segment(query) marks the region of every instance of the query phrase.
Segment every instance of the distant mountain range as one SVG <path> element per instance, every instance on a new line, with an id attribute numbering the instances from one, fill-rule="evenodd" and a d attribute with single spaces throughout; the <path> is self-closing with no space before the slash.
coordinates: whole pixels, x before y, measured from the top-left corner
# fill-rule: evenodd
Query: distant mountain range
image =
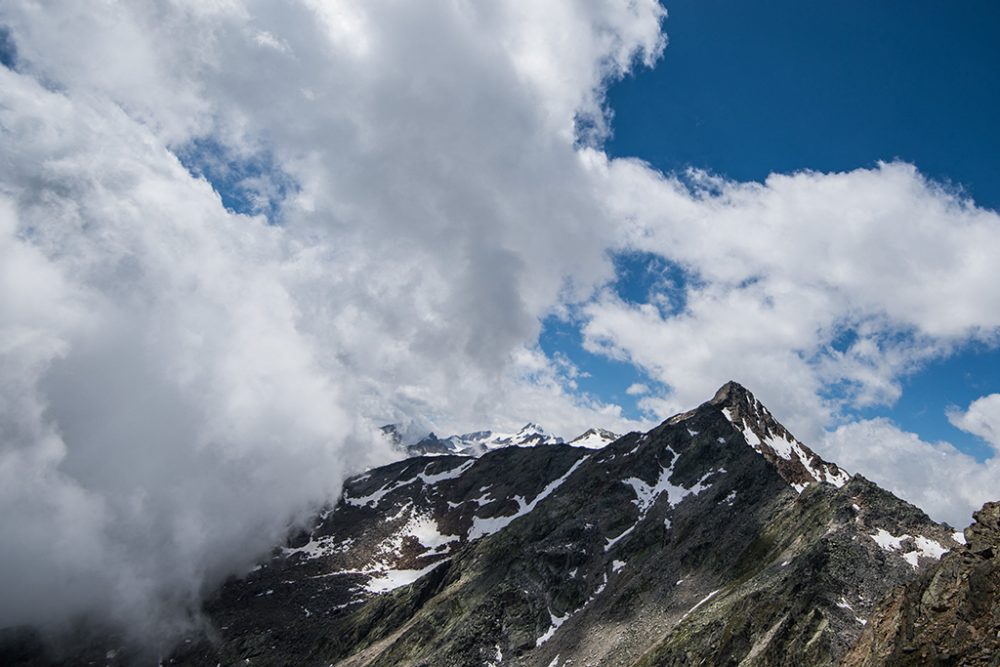
<path id="1" fill-rule="evenodd" d="M 539 445 L 567 444 L 574 446 L 593 449 L 603 447 L 618 439 L 619 435 L 605 429 L 591 428 L 572 440 L 566 441 L 560 437 L 549 434 L 542 427 L 532 423 L 528 423 L 515 433 L 504 433 L 485 430 L 439 438 L 433 432 L 413 443 L 406 443 L 400 434 L 396 425 L 386 425 L 381 428 L 382 433 L 398 448 L 409 456 L 457 454 L 455 455 L 480 456 L 490 451 L 505 447 L 531 447 Z"/>
<path id="2" fill-rule="evenodd" d="M 532 424 L 514 434 L 475 433 L 441 439 L 430 436 L 410 445 L 427 451 L 347 480 L 342 496 L 244 577 L 231 579 L 204 607 L 211 626 L 184 638 L 163 665 L 278 665 L 524 667 L 706 665 L 997 665 L 1000 652 L 1000 505 L 987 505 L 964 534 L 928 518 L 922 511 L 863 478 L 821 458 L 787 431 L 749 391 L 731 382 L 700 407 L 671 418 L 647 433 L 628 433 L 601 447 L 614 434 L 591 430 L 565 445 Z M 0 662 L 20 665 L 129 664 L 137 654 L 109 639 L 89 641 L 66 660 L 45 651 L 26 631 L 9 635 Z"/>

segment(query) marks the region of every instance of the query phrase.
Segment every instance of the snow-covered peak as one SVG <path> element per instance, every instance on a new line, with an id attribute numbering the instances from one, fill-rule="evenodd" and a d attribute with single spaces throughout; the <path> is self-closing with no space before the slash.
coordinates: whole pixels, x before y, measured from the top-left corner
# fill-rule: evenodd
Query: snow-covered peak
<path id="1" fill-rule="evenodd" d="M 528 423 L 515 434 L 492 433 L 490 437 L 483 442 L 488 449 L 510 446 L 529 446 L 555 444 L 562 444 L 564 439 L 549 434 L 541 427 L 533 423 Z"/>
<path id="2" fill-rule="evenodd" d="M 775 466 L 784 479 L 801 493 L 809 483 L 826 482 L 838 487 L 842 486 L 849 480 L 849 474 L 835 464 L 824 460 L 793 436 L 752 393 L 736 382 L 728 382 L 720 388 L 710 403 L 719 407 L 728 421 L 742 434 L 747 444 Z"/>
<path id="3" fill-rule="evenodd" d="M 621 436 L 605 429 L 597 428 L 591 428 L 567 443 L 573 446 L 595 449 L 602 448 L 620 438 Z"/>
<path id="4" fill-rule="evenodd" d="M 440 438 L 432 433 L 414 443 L 406 445 L 405 449 L 412 455 L 439 455 L 454 454 L 478 456 L 488 451 L 511 446 L 529 447 L 539 445 L 561 444 L 565 441 L 559 437 L 548 434 L 540 425 L 529 423 L 514 433 L 509 433 L 484 430 Z"/>

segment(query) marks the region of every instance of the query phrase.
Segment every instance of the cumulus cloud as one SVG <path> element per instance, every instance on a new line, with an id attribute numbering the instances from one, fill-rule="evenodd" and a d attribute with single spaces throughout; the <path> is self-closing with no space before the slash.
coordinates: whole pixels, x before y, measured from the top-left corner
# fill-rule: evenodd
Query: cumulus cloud
<path id="1" fill-rule="evenodd" d="M 679 405 L 693 404 L 731 377 L 756 389 L 762 399 L 806 437 L 818 439 L 844 408 L 892 404 L 900 394 L 900 379 L 931 358 L 946 355 L 958 343 L 973 340 L 995 343 L 1000 320 L 1000 285 L 990 278 L 992 249 L 1000 246 L 1000 216 L 923 177 L 911 164 L 889 163 L 844 173 L 772 175 L 764 183 L 738 183 L 699 172 L 671 176 L 658 173 L 639 161 L 609 160 L 593 151 L 593 172 L 607 189 L 606 206 L 629 225 L 626 247 L 666 258 L 688 275 L 682 308 L 670 309 L 653 293 L 647 303 L 626 303 L 610 290 L 584 309 L 586 342 L 590 350 L 634 362 L 671 390 L 664 398 Z"/>
<path id="2" fill-rule="evenodd" d="M 947 412 L 949 421 L 956 427 L 979 437 L 988 443 L 996 450 L 1000 450 L 1000 394 L 991 394 L 980 398 L 972 402 L 968 408 L 964 411 L 954 407 Z"/>
<path id="3" fill-rule="evenodd" d="M 995 345 L 1000 324 L 1000 285 L 990 278 L 990 254 L 1000 246 L 1000 215 L 922 176 L 912 165 L 894 162 L 837 174 L 802 173 L 770 176 L 764 183 L 738 183 L 697 171 L 666 176 L 635 160 L 612 160 L 592 151 L 594 175 L 607 186 L 606 205 L 629 226 L 624 248 L 665 258 L 689 278 L 669 294 L 654 287 L 645 303 L 627 302 L 609 289 L 583 308 L 585 343 L 591 351 L 634 363 L 669 390 L 664 394 L 643 397 L 639 407 L 661 414 L 695 404 L 730 377 L 750 387 L 795 433 L 850 470 L 860 472 L 945 521 L 965 526 L 972 511 L 995 494 L 1000 472 L 994 459 L 982 464 L 946 443 L 928 443 L 882 419 L 848 422 L 853 408 L 892 404 L 901 394 L 901 380 L 930 359 L 946 356 L 960 344 L 973 340 Z M 948 415 L 953 424 L 996 445 L 1000 439 L 1000 395 L 990 395 Z"/>
<path id="4" fill-rule="evenodd" d="M 298 308 L 286 275 L 296 273 L 299 251 L 263 220 L 226 213 L 208 183 L 194 179 L 146 130 L 110 103 L 81 104 L 4 69 L 0 71 L 2 144 L 0 208 L 0 333 L 3 374 L 0 405 L 0 495 L 7 535 L 0 553 L 2 584 L 11 593 L 0 607 L 0 623 L 65 621 L 74 614 L 98 609 L 142 634 L 169 632 L 179 610 L 195 610 L 202 591 L 234 568 L 249 564 L 263 539 L 275 541 L 293 518 L 335 492 L 345 472 L 386 457 L 329 375 L 337 366 L 319 364 L 320 351 L 297 326 Z"/>
<path id="5" fill-rule="evenodd" d="M 0 549 L 0 625 L 25 622 L 59 624 L 95 612 L 147 642 L 168 636 L 196 612 L 201 594 L 266 551 L 294 521 L 335 493 L 346 473 L 389 457 L 373 426 L 417 417 L 453 430 L 541 418 L 554 430 L 574 432 L 593 424 L 627 428 L 619 408 L 574 393 L 568 368 L 537 351 L 539 320 L 560 303 L 584 298 L 613 272 L 604 252 L 618 232 L 595 200 L 578 147 L 608 131 L 602 96 L 606 81 L 657 58 L 664 44 L 657 2 L 526 3 L 228 2 L 177 2 L 154 5 L 4 4 L 0 12 L 9 55 L 0 69 L 0 465 L 0 504 L 6 536 Z M 227 210 L 211 184 L 191 173 L 226 173 L 249 214 Z"/>
<path id="6" fill-rule="evenodd" d="M 982 463 L 961 452 L 947 442 L 930 443 L 921 439 L 918 435 L 901 430 L 889 420 L 879 418 L 842 425 L 827 435 L 816 448 L 825 456 L 843 465 L 852 472 L 858 472 L 885 488 L 923 509 L 933 518 L 961 528 L 971 523 L 972 512 L 979 509 L 985 502 L 996 499 L 997 483 L 1000 478 L 1000 462 L 995 458 Z"/>

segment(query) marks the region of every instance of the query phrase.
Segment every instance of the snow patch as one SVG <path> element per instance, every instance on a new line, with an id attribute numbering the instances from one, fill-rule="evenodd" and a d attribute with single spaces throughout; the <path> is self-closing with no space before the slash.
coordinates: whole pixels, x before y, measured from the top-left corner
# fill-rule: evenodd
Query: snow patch
<path id="1" fill-rule="evenodd" d="M 390 569 L 383 572 L 380 575 L 369 580 L 365 587 L 369 592 L 377 594 L 388 592 L 410 584 L 416 581 L 450 559 L 446 558 L 420 569 L 414 570 L 405 569 L 401 570 Z"/>
<path id="2" fill-rule="evenodd" d="M 612 538 L 606 538 L 606 544 L 603 551 L 607 552 L 616 544 L 628 535 L 635 529 L 635 524 L 624 531 L 616 537 Z"/>
<path id="3" fill-rule="evenodd" d="M 443 481 L 458 478 L 473 466 L 477 462 L 474 460 L 469 460 L 455 468 L 440 473 L 427 475 L 424 471 L 416 476 L 422 480 L 426 485 L 431 486 Z"/>
<path id="4" fill-rule="evenodd" d="M 412 536 L 428 549 L 438 550 L 445 545 L 460 540 L 460 535 L 446 535 L 441 533 L 436 521 L 432 517 L 425 515 L 419 515 L 414 517 L 401 529 L 400 533 L 406 536 Z"/>
<path id="5" fill-rule="evenodd" d="M 608 582 L 608 578 L 606 573 L 604 573 L 602 583 L 598 585 L 593 594 L 589 597 L 587 601 L 583 606 L 585 606 L 591 603 L 598 596 L 604 591 L 606 587 Z"/>
<path id="6" fill-rule="evenodd" d="M 601 429 L 591 429 L 569 442 L 568 445 L 592 449 L 600 449 L 617 440 L 620 436 L 612 432 Z"/>
<path id="7" fill-rule="evenodd" d="M 410 479 L 388 483 L 371 494 L 357 498 L 352 498 L 345 493 L 343 499 L 345 503 L 358 507 L 367 506 L 375 508 L 384 496 L 398 489 L 411 485 L 419 480 L 428 486 L 432 486 L 442 481 L 456 478 L 460 476 L 475 464 L 475 460 L 469 460 L 441 473 L 429 474 L 422 472 Z M 427 465 L 433 465 L 430 461 Z"/>
<path id="8" fill-rule="evenodd" d="M 301 554 L 305 560 L 310 560 L 331 555 L 337 553 L 343 553 L 350 549 L 354 542 L 353 538 L 347 538 L 338 543 L 333 536 L 324 536 L 317 538 L 311 536 L 309 542 L 302 546 L 293 548 L 285 547 L 281 550 L 284 557 L 289 558 L 294 555 Z"/>
<path id="9" fill-rule="evenodd" d="M 713 591 L 697 603 L 692 607 L 682 616 L 681 621 L 715 596 L 722 589 L 718 589 Z"/>
<path id="10" fill-rule="evenodd" d="M 689 495 L 696 495 L 707 488 L 705 480 L 719 471 L 711 470 L 701 479 L 689 488 L 674 485 L 669 480 L 673 472 L 673 466 L 670 467 L 662 467 L 655 483 L 651 485 L 640 479 L 633 477 L 622 480 L 626 484 L 632 487 L 636 497 L 632 502 L 638 507 L 641 520 L 656 501 L 662 493 L 666 493 L 669 506 L 673 508 Z"/>
<path id="11" fill-rule="evenodd" d="M 569 619 L 572 614 L 568 613 L 562 616 L 556 616 L 549 610 L 551 624 L 547 631 L 536 640 L 536 648 L 540 646 L 553 637 L 556 631 Z"/>
<path id="12" fill-rule="evenodd" d="M 922 556 L 938 560 L 949 550 L 935 540 L 922 536 L 917 535 L 914 539 L 918 550 Z"/>
<path id="13" fill-rule="evenodd" d="M 931 558 L 938 561 L 948 550 L 937 541 L 925 536 L 904 534 L 896 536 L 882 528 L 878 528 L 876 533 L 869 535 L 885 552 L 903 552 L 899 555 L 915 569 L 919 566 L 919 557 Z M 904 553 L 902 542 L 911 538 L 915 546 Z"/>
<path id="14" fill-rule="evenodd" d="M 469 530 L 468 539 L 473 540 L 496 533 L 504 528 L 516 519 L 533 511 L 538 504 L 561 486 L 584 461 L 590 457 L 585 456 L 575 462 L 566 473 L 546 486 L 530 503 L 526 503 L 520 495 L 513 498 L 518 503 L 518 509 L 513 515 L 489 518 L 473 517 L 473 523 Z"/>

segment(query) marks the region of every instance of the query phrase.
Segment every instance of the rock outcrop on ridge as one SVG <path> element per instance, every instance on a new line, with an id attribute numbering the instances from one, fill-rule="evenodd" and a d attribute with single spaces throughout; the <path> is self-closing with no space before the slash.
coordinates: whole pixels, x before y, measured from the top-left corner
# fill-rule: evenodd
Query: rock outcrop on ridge
<path id="1" fill-rule="evenodd" d="M 882 603 L 859 641 L 843 663 L 850 667 L 893 665 L 974 665 L 993 667 L 1000 665 L 1000 503 L 992 502 L 974 514 L 974 523 L 963 532 L 966 544 L 947 553 L 938 564 L 907 585 L 896 590 Z"/>

